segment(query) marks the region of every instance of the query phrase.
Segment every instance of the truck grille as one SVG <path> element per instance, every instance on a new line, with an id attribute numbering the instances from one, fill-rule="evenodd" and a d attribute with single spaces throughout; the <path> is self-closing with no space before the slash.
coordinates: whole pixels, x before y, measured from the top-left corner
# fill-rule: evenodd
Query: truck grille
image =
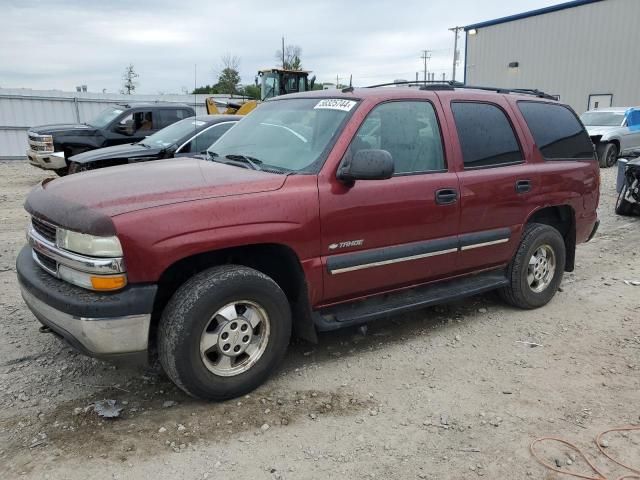
<path id="1" fill-rule="evenodd" d="M 58 268 L 57 262 L 53 259 L 33 249 L 33 252 L 38 262 L 43 268 L 51 273 L 56 274 L 57 272 L 57 266 Z"/>
<path id="2" fill-rule="evenodd" d="M 43 237 L 51 242 L 55 244 L 56 240 L 56 227 L 49 223 L 39 219 L 35 217 L 32 217 L 31 221 L 33 229 Z"/>
<path id="3" fill-rule="evenodd" d="M 54 152 L 53 140 L 52 135 L 41 135 L 29 132 L 28 137 L 29 148 L 33 151 L 40 152 Z"/>

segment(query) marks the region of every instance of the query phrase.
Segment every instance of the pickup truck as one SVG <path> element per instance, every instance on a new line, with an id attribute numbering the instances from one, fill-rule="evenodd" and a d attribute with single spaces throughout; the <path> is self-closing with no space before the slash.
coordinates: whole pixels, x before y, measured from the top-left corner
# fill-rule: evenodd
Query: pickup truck
<path id="1" fill-rule="evenodd" d="M 584 113 L 580 117 L 597 149 L 597 154 L 601 168 L 613 167 L 618 158 L 640 148 L 640 107 L 613 107 L 604 109 L 591 110 Z"/>
<path id="2" fill-rule="evenodd" d="M 207 157 L 160 160 L 147 165 L 118 166 L 44 182 L 30 193 L 24 206 L 31 216 L 27 243 L 17 258 L 17 274 L 24 301 L 44 327 L 87 355 L 130 362 L 145 360 L 156 350 L 164 371 L 182 390 L 195 397 L 218 400 L 244 395 L 265 381 L 284 357 L 292 334 L 315 343 L 320 332 L 359 325 L 376 319 L 496 289 L 507 303 L 525 309 L 540 308 L 553 298 L 565 272 L 574 270 L 576 245 L 591 239 L 598 228 L 599 168 L 589 136 L 572 109 L 539 92 L 471 89 L 445 84 L 420 87 L 347 89 L 285 95 L 263 103 L 210 147 Z"/>
<path id="3" fill-rule="evenodd" d="M 31 127 L 27 133 L 29 146 L 26 153 L 30 164 L 41 169 L 52 170 L 60 176 L 67 175 L 69 168 L 69 158 L 80 153 L 100 148 L 128 143 L 137 142 L 161 129 L 178 121 L 195 115 L 194 109 L 186 105 L 155 102 L 157 103 L 141 103 L 117 105 L 106 109 L 88 123 L 80 124 L 56 124 Z"/>
<path id="4" fill-rule="evenodd" d="M 136 143 L 107 147 L 89 151 L 70 157 L 68 161 L 70 174 L 83 171 L 131 163 L 146 162 L 162 159 L 187 156 L 193 156 L 206 153 L 206 149 L 242 118 L 241 116 L 221 114 L 217 115 L 207 115 L 192 117 L 174 123 Z"/>

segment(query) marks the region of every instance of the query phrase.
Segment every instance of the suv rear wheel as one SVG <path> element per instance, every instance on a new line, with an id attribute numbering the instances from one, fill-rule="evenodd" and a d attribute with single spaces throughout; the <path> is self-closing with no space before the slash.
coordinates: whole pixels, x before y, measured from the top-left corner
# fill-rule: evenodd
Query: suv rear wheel
<path id="1" fill-rule="evenodd" d="M 212 268 L 200 273 L 189 280 L 177 290 L 164 311 L 159 325 L 158 340 L 159 360 L 166 373 L 176 385 L 191 396 L 212 400 L 222 400 L 239 396 L 249 392 L 264 382 L 275 369 L 285 355 L 291 334 L 291 317 L 290 306 L 284 293 L 272 279 L 258 271 L 244 266 L 227 265 Z"/>
<path id="2" fill-rule="evenodd" d="M 598 145 L 597 150 L 598 159 L 600 167 L 605 168 L 611 167 L 616 163 L 618 156 L 618 147 L 613 143 L 604 143 Z"/>
<path id="3" fill-rule="evenodd" d="M 507 270 L 507 277 L 510 284 L 498 291 L 502 298 L 509 303 L 520 308 L 530 309 L 540 307 L 548 303 L 554 296 L 561 282 L 565 266 L 566 254 L 564 241 L 557 229 L 547 225 L 534 223 L 526 225 L 520 245 L 514 257 Z"/>

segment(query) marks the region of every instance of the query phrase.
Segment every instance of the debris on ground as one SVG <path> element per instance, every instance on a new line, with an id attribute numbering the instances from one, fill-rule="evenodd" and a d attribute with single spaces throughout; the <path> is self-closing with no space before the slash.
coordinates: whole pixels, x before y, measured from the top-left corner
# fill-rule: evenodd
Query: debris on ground
<path id="1" fill-rule="evenodd" d="M 100 417 L 107 418 L 119 418 L 124 406 L 118 404 L 117 400 L 111 399 L 104 400 L 95 402 L 94 406 L 94 410 Z"/>

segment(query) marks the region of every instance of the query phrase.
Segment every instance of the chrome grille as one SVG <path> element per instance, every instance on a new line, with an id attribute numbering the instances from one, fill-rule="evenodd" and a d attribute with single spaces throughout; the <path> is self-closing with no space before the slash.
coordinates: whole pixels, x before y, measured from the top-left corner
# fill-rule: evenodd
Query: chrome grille
<path id="1" fill-rule="evenodd" d="M 33 253 L 38 263 L 46 270 L 50 273 L 57 275 L 57 270 L 58 266 L 57 262 L 53 259 L 33 249 Z"/>
<path id="2" fill-rule="evenodd" d="M 55 244 L 56 240 L 56 227 L 49 223 L 35 217 L 32 217 L 31 222 L 34 230 L 40 234 L 44 238 Z"/>
<path id="3" fill-rule="evenodd" d="M 28 134 L 28 141 L 30 149 L 34 151 L 41 152 L 54 152 L 53 139 L 52 135 L 41 135 L 30 132 Z"/>

